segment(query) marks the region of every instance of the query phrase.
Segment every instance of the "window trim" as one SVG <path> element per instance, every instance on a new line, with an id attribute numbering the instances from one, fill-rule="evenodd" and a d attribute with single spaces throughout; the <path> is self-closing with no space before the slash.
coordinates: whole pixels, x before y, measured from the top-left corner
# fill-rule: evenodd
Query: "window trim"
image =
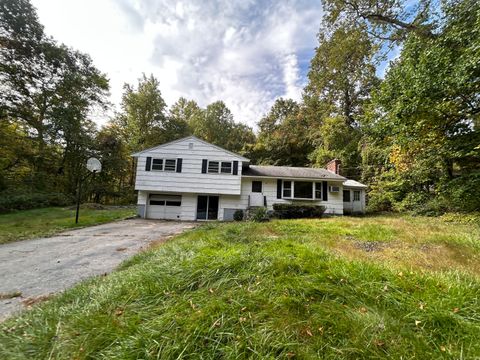
<path id="1" fill-rule="evenodd" d="M 358 202 L 361 201 L 361 191 L 359 190 L 354 190 L 353 193 L 353 200 L 354 202 Z M 358 194 L 358 199 L 357 197 Z"/>
<path id="2" fill-rule="evenodd" d="M 207 159 L 206 175 L 207 174 L 228 175 L 232 175 L 233 173 L 233 161 L 213 160 L 209 160 Z M 210 163 L 218 163 L 218 170 L 217 172 L 211 171 L 209 171 Z M 230 165 L 230 170 L 231 171 L 227 172 L 222 171 L 223 167 L 222 168 L 222 164 L 226 164 L 224 163 L 229 163 Z"/>
<path id="3" fill-rule="evenodd" d="M 207 163 L 207 174 L 219 174 L 220 172 L 220 167 L 221 162 L 216 160 L 211 160 L 213 161 L 208 160 Z M 216 172 L 212 171 L 210 171 L 210 164 L 213 163 L 217 163 L 217 170 Z"/>
<path id="4" fill-rule="evenodd" d="M 291 180 L 282 180 L 282 200 L 283 198 L 288 199 L 292 199 L 293 189 L 293 181 Z M 290 183 L 290 184 L 289 188 L 286 189 L 290 191 L 290 196 L 285 196 L 285 183 L 286 181 Z"/>
<path id="5" fill-rule="evenodd" d="M 285 179 L 287 180 L 282 179 L 282 199 L 294 200 L 317 201 L 323 201 L 323 182 L 304 180 L 297 180 Z M 294 196 L 295 184 L 296 181 L 301 182 L 308 182 L 312 184 L 312 198 L 299 198 Z M 291 196 L 286 196 L 284 195 L 285 185 L 284 187 L 285 182 L 290 182 L 291 186 L 290 187 Z M 320 188 L 321 197 L 316 197 L 316 193 L 317 189 L 316 190 L 317 183 Z"/>
<path id="6" fill-rule="evenodd" d="M 312 192 L 312 197 L 296 197 L 295 194 L 295 185 L 296 181 L 293 181 L 293 185 L 292 198 L 296 200 L 315 200 L 315 191 L 314 182 L 312 181 L 304 181 L 302 180 L 297 182 L 302 183 L 310 183 Z"/>
<path id="7" fill-rule="evenodd" d="M 260 180 L 252 180 L 252 184 L 251 191 L 253 193 L 263 193 L 263 182 Z M 254 191 L 254 183 L 260 183 L 260 191 Z"/>
<path id="8" fill-rule="evenodd" d="M 233 162 L 231 161 L 220 161 L 220 174 L 229 174 L 231 175 L 233 171 Z M 228 172 L 224 172 L 223 169 L 223 164 L 229 164 L 230 166 L 230 171 Z"/>
<path id="9" fill-rule="evenodd" d="M 156 158 L 152 157 L 150 168 L 150 171 L 163 172 L 176 172 L 177 166 L 178 158 L 162 158 L 158 157 Z M 162 170 L 157 169 L 153 169 L 153 164 L 155 160 L 162 160 Z M 167 170 L 165 169 L 167 160 L 169 161 L 173 161 L 175 162 L 174 169 L 172 170 Z"/>
<path id="10" fill-rule="evenodd" d="M 151 169 L 149 170 L 154 171 L 163 171 L 164 167 L 164 159 L 162 158 L 152 158 L 151 165 Z M 161 161 L 161 169 L 154 169 L 155 161 Z"/>

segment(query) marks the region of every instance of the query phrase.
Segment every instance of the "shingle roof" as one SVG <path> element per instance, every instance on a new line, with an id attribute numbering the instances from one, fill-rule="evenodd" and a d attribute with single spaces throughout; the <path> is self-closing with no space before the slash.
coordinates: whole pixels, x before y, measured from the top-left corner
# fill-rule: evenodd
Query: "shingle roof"
<path id="1" fill-rule="evenodd" d="M 243 169 L 242 175 L 247 176 L 272 177 L 281 178 L 299 178 L 320 179 L 343 180 L 348 180 L 344 177 L 339 175 L 322 168 L 291 167 L 279 166 L 261 166 L 251 165 L 247 168 Z"/>
<path id="2" fill-rule="evenodd" d="M 367 185 L 365 185 L 361 183 L 354 180 L 351 180 L 349 179 L 343 183 L 344 188 L 345 187 L 360 188 L 367 188 Z"/>

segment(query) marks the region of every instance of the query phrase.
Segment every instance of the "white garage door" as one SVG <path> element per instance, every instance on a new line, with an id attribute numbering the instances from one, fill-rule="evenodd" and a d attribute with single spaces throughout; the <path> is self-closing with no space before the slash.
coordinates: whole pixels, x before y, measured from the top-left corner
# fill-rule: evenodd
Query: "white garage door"
<path id="1" fill-rule="evenodd" d="M 181 209 L 181 195 L 154 194 L 150 194 L 147 212 L 147 218 L 156 219 L 168 219 L 175 220 L 180 219 Z"/>

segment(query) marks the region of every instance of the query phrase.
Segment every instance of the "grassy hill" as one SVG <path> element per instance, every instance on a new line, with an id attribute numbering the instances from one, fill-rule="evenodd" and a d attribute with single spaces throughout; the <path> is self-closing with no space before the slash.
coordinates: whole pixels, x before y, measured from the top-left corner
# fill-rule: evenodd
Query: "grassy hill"
<path id="1" fill-rule="evenodd" d="M 137 255 L 111 275 L 90 280 L 0 325 L 0 358 L 11 359 L 31 358 L 80 359 L 97 358 L 120 359 L 290 359 L 334 358 L 339 359 L 378 358 L 474 358 L 480 355 L 480 226 L 472 224 L 447 223 L 441 219 L 394 217 L 382 216 L 370 218 L 338 218 L 315 220 L 294 220 L 260 223 L 207 224 L 173 239 L 166 244 Z"/>
<path id="2" fill-rule="evenodd" d="M 0 244 L 10 242 L 40 237 L 49 236 L 59 232 L 76 228 L 95 225 L 122 219 L 135 215 L 135 209 L 132 207 L 107 207 L 98 209 L 82 205 L 78 224 L 75 224 L 75 209 L 62 207 L 53 207 L 37 209 L 17 211 L 5 214 L 0 214 Z"/>

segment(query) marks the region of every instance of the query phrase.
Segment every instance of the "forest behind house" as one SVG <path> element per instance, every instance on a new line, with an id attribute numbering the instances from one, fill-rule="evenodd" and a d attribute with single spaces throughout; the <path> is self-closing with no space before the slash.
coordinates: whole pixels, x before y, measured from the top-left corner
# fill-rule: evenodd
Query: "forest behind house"
<path id="1" fill-rule="evenodd" d="M 129 155 L 134 152 L 193 134 L 202 139 L 243 155 L 256 164 L 323 167 L 330 159 L 337 158 L 342 162 L 342 174 L 368 185 L 368 211 L 410 211 L 421 214 L 435 215 L 451 211 L 471 212 L 480 210 L 480 145 L 480 2 L 473 0 L 419 1 L 415 4 L 406 1 L 324 0 L 322 25 L 318 31 L 318 44 L 311 62 L 301 102 L 281 97 L 276 100 L 268 113 L 256 121 L 256 129 L 235 121 L 231 112 L 221 99 L 204 107 L 199 106 L 194 99 L 181 98 L 169 108 L 160 91 L 161 79 L 141 74 L 137 84 L 125 84 L 120 109 L 100 129 L 91 119 L 108 114 L 109 81 L 89 56 L 57 41 L 46 34 L 29 0 L 3 0 L 0 4 L 0 212 L 73 203 L 79 178 L 85 175 L 85 161 L 93 155 L 101 160 L 104 170 L 88 181 L 82 200 L 110 204 L 134 204 L 135 159 Z"/>

